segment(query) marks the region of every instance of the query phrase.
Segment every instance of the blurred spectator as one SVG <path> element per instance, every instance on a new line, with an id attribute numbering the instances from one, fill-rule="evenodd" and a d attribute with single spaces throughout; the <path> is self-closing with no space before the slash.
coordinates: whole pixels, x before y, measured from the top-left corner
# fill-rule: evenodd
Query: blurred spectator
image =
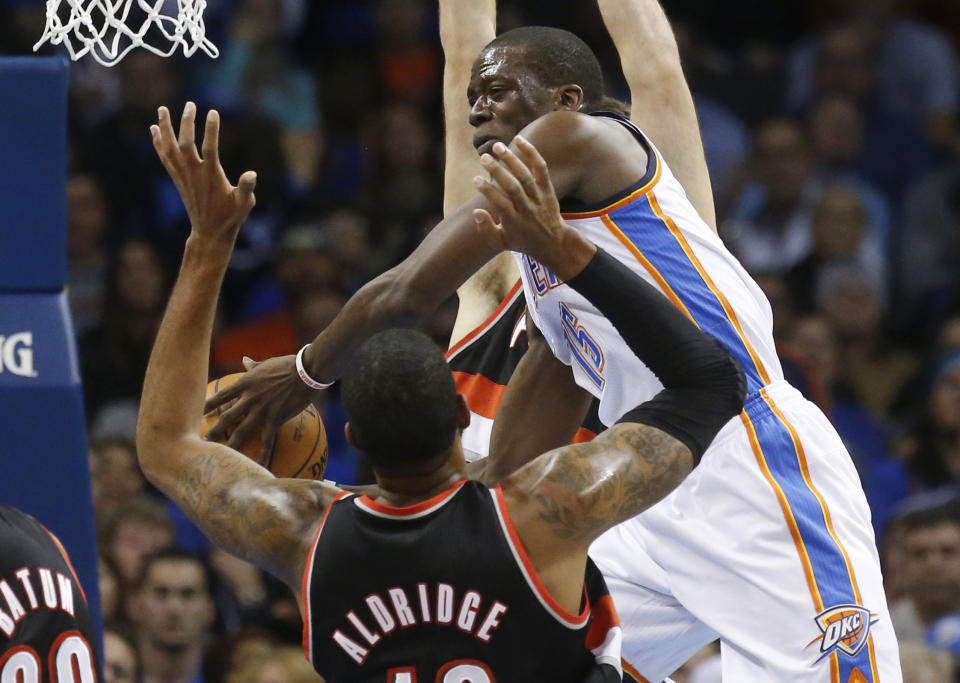
<path id="1" fill-rule="evenodd" d="M 102 555 L 98 555 L 98 585 L 100 597 L 101 614 L 104 622 L 110 622 L 120 618 L 120 587 L 115 571 L 107 562 Z"/>
<path id="2" fill-rule="evenodd" d="M 94 513 L 99 525 L 107 525 L 114 519 L 116 511 L 127 502 L 145 491 L 146 483 L 137 463 L 134 443 L 130 441 L 115 439 L 102 441 L 92 441 L 90 447 L 90 464 Z"/>
<path id="3" fill-rule="evenodd" d="M 944 143 L 953 133 L 951 116 L 958 111 L 960 103 L 960 89 L 956 51 L 942 32 L 933 26 L 921 24 L 897 13 L 897 0 L 843 0 L 841 5 L 845 12 L 845 19 L 863 33 L 863 54 L 868 56 L 870 69 L 875 71 L 875 96 L 877 109 L 884 113 L 900 115 L 925 127 L 930 139 Z M 831 36 L 826 36 L 805 41 L 795 49 L 791 58 L 789 103 L 800 109 L 811 100 L 817 76 L 816 53 Z M 850 69 L 862 69 L 859 62 L 840 61 L 819 67 L 826 71 L 827 66 Z"/>
<path id="4" fill-rule="evenodd" d="M 229 679 L 231 683 L 322 683 L 323 679 L 314 671 L 310 663 L 304 658 L 302 650 L 292 647 L 280 647 L 261 656 L 244 660 L 232 674 Z"/>
<path id="5" fill-rule="evenodd" d="M 810 112 L 808 122 L 809 137 L 816 166 L 816 176 L 824 184 L 838 183 L 847 186 L 858 195 L 866 210 L 866 223 L 870 231 L 869 240 L 875 244 L 885 258 L 889 252 L 890 210 L 887 199 L 874 187 L 866 181 L 862 171 L 864 151 L 864 122 L 854 100 L 845 94 L 830 94 L 820 98 Z"/>
<path id="6" fill-rule="evenodd" d="M 340 294 L 342 273 L 341 266 L 329 247 L 329 241 L 319 225 L 303 225 L 288 230 L 281 241 L 272 280 L 259 283 L 257 293 L 248 301 L 240 324 L 226 327 L 219 332 L 214 344 L 213 360 L 217 373 L 242 371 L 241 357 L 248 356 L 257 360 L 296 352 L 302 345 L 311 341 L 323 328 L 310 326 L 322 323 L 324 328 L 332 317 L 328 314 L 320 316 L 323 320 L 306 320 L 303 325 L 297 325 L 298 312 L 309 308 L 311 303 L 322 295 L 338 302 L 333 316 L 346 300 Z M 334 306 L 332 302 L 327 307 L 327 312 Z"/>
<path id="7" fill-rule="evenodd" d="M 292 60 L 289 37 L 284 34 L 283 17 L 284 3 L 280 0 L 241 0 L 236 8 L 228 41 L 204 80 L 204 89 L 211 106 L 238 111 L 250 105 L 274 121 L 280 128 L 283 153 L 290 180 L 303 189 L 308 187 L 316 180 L 322 141 L 320 115 L 314 76 Z"/>
<path id="8" fill-rule="evenodd" d="M 900 324 L 929 333 L 931 324 L 957 306 L 960 292 L 960 229 L 960 142 L 957 142 L 950 161 L 909 185 L 904 198 L 901 234 L 898 246 L 898 299 L 904 312 Z"/>
<path id="9" fill-rule="evenodd" d="M 129 614 L 137 629 L 138 649 L 142 664 L 142 683 L 203 683 L 200 674 L 202 656 L 214 617 L 214 608 L 209 591 L 208 571 L 202 560 L 194 555 L 175 550 L 164 550 L 148 557 L 144 563 L 141 581 L 130 598 Z"/>
<path id="10" fill-rule="evenodd" d="M 948 653 L 930 649 L 919 642 L 900 642 L 900 654 L 901 666 L 904 674 L 903 683 L 954 683 L 955 679 L 953 674 L 954 666 Z"/>
<path id="11" fill-rule="evenodd" d="M 436 40 L 424 41 L 428 6 L 424 0 L 378 0 L 376 11 L 376 18 L 380 36 L 380 66 L 383 83 L 392 97 L 412 103 L 421 103 L 432 94 L 439 77 L 440 56 L 438 52 Z"/>
<path id="12" fill-rule="evenodd" d="M 156 157 L 148 131 L 148 126 L 156 121 L 157 109 L 161 104 L 172 108 L 175 118 L 183 101 L 179 71 L 175 60 L 160 57 L 144 50 L 133 50 L 115 69 L 120 78 L 122 105 L 116 114 L 95 125 L 84 126 L 76 122 L 71 132 L 73 162 L 77 168 L 85 169 L 99 178 L 110 208 L 110 215 L 117 228 L 125 233 L 125 237 L 148 236 L 171 245 L 176 242 L 178 254 L 187 233 L 180 232 L 173 236 L 160 230 L 170 231 L 170 221 L 163 211 L 163 191 L 166 186 L 175 193 Z M 180 227 L 180 213 L 174 227 Z"/>
<path id="13" fill-rule="evenodd" d="M 854 102 L 861 115 L 864 139 L 859 166 L 864 176 L 891 197 L 899 197 L 903 179 L 917 173 L 931 160 L 931 150 L 924 133 L 923 117 L 911 108 L 921 103 L 923 98 L 915 93 L 913 98 L 906 94 L 915 89 L 901 82 L 891 86 L 885 85 L 884 65 L 878 63 L 874 45 L 877 35 L 869 24 L 849 22 L 829 27 L 817 40 L 811 57 L 804 57 L 803 73 L 792 79 L 795 89 L 790 98 L 789 104 L 792 111 L 803 113 L 822 95 L 842 95 Z M 797 89 L 806 79 L 809 68 L 811 87 L 799 97 Z M 795 57 L 793 71 L 799 70 Z"/>
<path id="14" fill-rule="evenodd" d="M 883 291 L 874 279 L 855 268 L 849 271 L 840 270 L 823 279 L 820 296 L 823 310 L 838 335 L 841 351 L 841 362 L 846 379 L 871 413 L 878 418 L 886 418 L 891 404 L 900 388 L 917 368 L 916 359 L 910 354 L 892 347 L 883 334 L 882 319 Z"/>
<path id="15" fill-rule="evenodd" d="M 75 172 L 68 177 L 66 188 L 67 226 L 68 289 L 75 332 L 78 336 L 100 323 L 105 284 L 106 256 L 103 250 L 103 239 L 108 229 L 107 208 L 100 185 L 93 176 Z"/>
<path id="16" fill-rule="evenodd" d="M 901 549 L 903 596 L 891 604 L 891 619 L 900 641 L 923 641 L 928 628 L 944 616 L 960 614 L 960 512 L 956 499 L 944 504 L 911 510 L 898 519 L 902 536 Z"/>
<path id="17" fill-rule="evenodd" d="M 332 212 L 323 220 L 322 228 L 331 253 L 337 260 L 341 273 L 341 280 L 346 293 L 353 293 L 374 276 L 385 270 L 385 263 L 382 255 L 374 251 L 370 238 L 370 221 L 360 212 L 352 209 L 342 208 Z"/>
<path id="18" fill-rule="evenodd" d="M 266 632 L 258 630 L 240 630 L 215 637 L 207 648 L 203 660 L 202 673 L 204 683 L 236 683 L 230 673 L 240 668 L 247 660 L 268 654 L 273 647 L 271 638 Z"/>
<path id="19" fill-rule="evenodd" d="M 174 526 L 163 505 L 145 494 L 127 501 L 117 509 L 115 517 L 102 529 L 99 535 L 103 553 L 111 567 L 115 568 L 123 591 L 137 584 L 143 569 L 145 558 L 158 551 L 172 544 L 174 537 Z"/>
<path id="20" fill-rule="evenodd" d="M 751 162 L 753 179 L 733 202 L 730 219 L 722 228 L 729 245 L 748 269 L 769 272 L 782 272 L 797 264 L 809 253 L 811 242 L 809 227 L 818 188 L 812 176 L 812 162 L 808 143 L 800 124 L 790 119 L 773 119 L 762 124 L 756 134 Z"/>
<path id="21" fill-rule="evenodd" d="M 266 590 L 260 571 L 251 564 L 233 556 L 218 548 L 214 548 L 210 551 L 208 562 L 217 579 L 214 591 L 217 607 L 225 627 L 234 630 L 248 624 L 256 618 L 266 599 Z M 231 614 L 225 614 L 227 605 Z"/>
<path id="22" fill-rule="evenodd" d="M 811 250 L 807 256 L 788 271 L 787 277 L 795 310 L 808 313 L 818 308 L 824 287 L 837 273 L 854 270 L 874 283 L 881 292 L 886 284 L 886 265 L 881 245 L 868 230 L 866 208 L 857 193 L 847 186 L 834 185 L 824 188 L 817 201 L 811 222 Z"/>
<path id="23" fill-rule="evenodd" d="M 386 107 L 380 119 L 376 137 L 377 151 L 373 177 L 371 181 L 375 193 L 377 210 L 395 220 L 409 221 L 412 225 L 429 215 L 437 212 L 441 202 L 440 191 L 441 183 L 436 171 L 437 158 L 435 150 L 430 144 L 431 135 L 422 116 L 413 106 L 395 102 Z"/>
<path id="24" fill-rule="evenodd" d="M 941 357 L 936 365 L 912 428 L 898 444 L 898 452 L 906 461 L 909 473 L 916 485 L 926 488 L 932 488 L 948 482 L 960 482 L 960 350 L 954 350 Z"/>
<path id="25" fill-rule="evenodd" d="M 115 625 L 107 625 L 103 631 L 104 663 L 103 668 L 105 683 L 139 683 L 141 679 L 141 670 L 139 658 L 132 637 Z"/>
<path id="26" fill-rule="evenodd" d="M 790 347 L 790 357 L 798 362 L 807 374 L 808 384 L 824 389 L 828 402 L 821 407 L 835 426 L 857 467 L 871 509 L 874 526 L 878 533 L 882 530 L 894 506 L 909 493 L 902 463 L 889 457 L 886 435 L 881 422 L 865 408 L 860 397 L 844 376 L 837 337 L 830 321 L 822 315 L 810 315 L 796 319 L 787 337 Z"/>
<path id="27" fill-rule="evenodd" d="M 103 311 L 103 322 L 80 337 L 79 346 L 81 368 L 84 379 L 85 401 L 88 417 L 92 418 L 100 408 L 112 400 L 138 399 L 150 351 L 165 306 L 168 284 L 168 277 L 152 244 L 144 241 L 132 241 L 125 244 L 115 255 L 109 265 Z"/>

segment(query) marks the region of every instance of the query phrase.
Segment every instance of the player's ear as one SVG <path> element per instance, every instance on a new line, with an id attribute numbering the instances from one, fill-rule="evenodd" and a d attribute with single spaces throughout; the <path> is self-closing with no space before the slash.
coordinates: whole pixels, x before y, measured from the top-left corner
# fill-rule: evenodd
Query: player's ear
<path id="1" fill-rule="evenodd" d="M 584 99 L 583 91 L 581 87 L 574 84 L 561 86 L 555 90 L 555 95 L 556 105 L 561 109 L 572 111 L 578 111 L 583 103 Z"/>
<path id="2" fill-rule="evenodd" d="M 458 429 L 461 431 L 465 430 L 470 424 L 471 420 L 471 413 L 468 406 L 466 398 L 464 394 L 457 393 Z"/>

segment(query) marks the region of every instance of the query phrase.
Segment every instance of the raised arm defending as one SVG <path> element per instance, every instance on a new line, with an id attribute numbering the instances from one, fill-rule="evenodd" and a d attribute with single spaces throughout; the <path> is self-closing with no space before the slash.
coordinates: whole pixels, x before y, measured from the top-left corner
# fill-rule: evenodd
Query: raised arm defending
<path id="1" fill-rule="evenodd" d="M 621 65 L 631 93 L 631 120 L 641 128 L 658 147 L 702 219 L 716 232 L 717 222 L 712 189 L 697 117 L 691 93 L 683 73 L 677 43 L 668 19 L 657 0 L 597 0 L 604 22 L 620 56 Z"/>
<path id="2" fill-rule="evenodd" d="M 229 183 L 218 160 L 219 115 L 213 110 L 208 114 L 201 159 L 194 144 L 195 106 L 188 102 L 181 123 L 178 141 L 165 106 L 160 109 L 159 124 L 151 127 L 154 146 L 177 187 L 190 216 L 192 229 L 185 248 L 182 266 L 154 345 L 144 383 L 137 429 L 137 452 L 145 476 L 189 515 L 212 541 L 222 548 L 273 573 L 297 590 L 311 537 L 310 532 L 318 523 L 324 508 L 338 491 L 334 487 L 303 480 L 280 480 L 243 455 L 223 445 L 202 440 L 198 437 L 207 378 L 210 342 L 219 291 L 237 233 L 254 203 L 255 173 L 246 172 L 235 188 Z"/>
<path id="3" fill-rule="evenodd" d="M 470 108 L 467 99 L 467 90 L 472 66 L 483 47 L 495 37 L 496 13 L 496 0 L 439 0 L 440 37 L 445 59 L 443 75 L 443 104 L 445 139 L 444 194 L 444 215 L 451 213 L 475 194 L 472 178 L 482 171 L 477 153 L 472 144 L 473 130 L 469 123 Z M 458 288 L 459 307 L 449 346 L 454 345 L 489 317 L 507 294 L 519 277 L 513 257 L 505 252 L 495 257 Z"/>

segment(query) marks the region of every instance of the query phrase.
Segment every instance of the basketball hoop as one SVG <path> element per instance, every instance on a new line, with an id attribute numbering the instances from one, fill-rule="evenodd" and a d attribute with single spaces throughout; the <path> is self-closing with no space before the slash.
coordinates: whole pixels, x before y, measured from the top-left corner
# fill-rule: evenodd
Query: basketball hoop
<path id="1" fill-rule="evenodd" d="M 181 46 L 186 57 L 191 57 L 198 48 L 214 59 L 220 54 L 215 45 L 205 37 L 203 14 L 207 4 L 206 0 L 176 0 L 177 16 L 163 13 L 164 5 L 174 0 L 82 0 L 46 0 L 46 25 L 42 37 L 34 47 L 34 51 L 48 41 L 53 45 L 65 44 L 72 60 L 77 60 L 89 53 L 101 64 L 114 67 L 133 48 L 142 47 L 160 56 L 169 57 Z"/>

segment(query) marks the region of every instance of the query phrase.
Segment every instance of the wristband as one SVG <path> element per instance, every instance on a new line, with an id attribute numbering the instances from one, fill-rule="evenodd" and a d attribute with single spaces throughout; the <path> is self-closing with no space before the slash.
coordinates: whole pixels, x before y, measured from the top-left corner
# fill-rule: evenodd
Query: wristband
<path id="1" fill-rule="evenodd" d="M 296 366 L 297 372 L 301 380 L 309 387 L 316 390 L 322 390 L 331 386 L 335 382 L 328 383 L 324 383 L 314 380 L 306 371 L 303 364 L 303 354 L 305 350 L 310 344 L 305 344 L 296 355 Z"/>

